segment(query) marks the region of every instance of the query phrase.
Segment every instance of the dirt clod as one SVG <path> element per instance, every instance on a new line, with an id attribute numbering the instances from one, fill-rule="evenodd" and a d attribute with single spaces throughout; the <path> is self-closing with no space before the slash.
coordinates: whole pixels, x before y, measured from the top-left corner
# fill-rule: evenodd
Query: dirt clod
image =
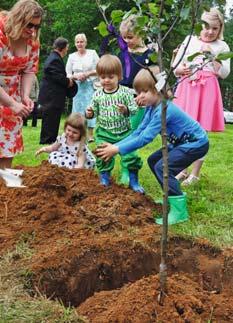
<path id="1" fill-rule="evenodd" d="M 30 287 L 51 298 L 59 299 L 67 306 L 74 305 L 80 314 L 86 316 L 90 322 L 102 323 L 113 322 L 208 322 L 231 322 L 233 315 L 233 265 L 232 250 L 221 250 L 199 241 L 191 241 L 174 236 L 169 239 L 168 262 L 168 290 L 163 306 L 158 304 L 159 284 L 160 244 L 160 227 L 154 224 L 154 214 L 161 213 L 161 205 L 157 205 L 151 199 L 116 184 L 107 189 L 99 184 L 98 176 L 90 170 L 73 170 L 61 169 L 44 162 L 40 167 L 24 167 L 24 189 L 6 188 L 4 182 L 0 180 L 0 254 L 13 247 L 22 240 L 33 250 L 31 258 L 25 265 L 30 273 Z"/>

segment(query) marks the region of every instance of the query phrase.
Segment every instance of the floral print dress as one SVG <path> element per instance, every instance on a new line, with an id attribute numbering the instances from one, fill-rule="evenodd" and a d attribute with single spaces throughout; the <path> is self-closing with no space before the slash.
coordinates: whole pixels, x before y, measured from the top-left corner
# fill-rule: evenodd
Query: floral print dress
<path id="1" fill-rule="evenodd" d="M 16 56 L 11 52 L 9 40 L 4 32 L 4 23 L 5 19 L 0 18 L 0 85 L 5 91 L 9 95 L 14 98 L 17 102 L 21 102 L 20 90 L 21 78 L 24 73 L 36 73 L 38 68 L 39 52 L 39 43 L 28 39 L 27 48 L 27 53 L 23 56 Z M 11 108 L 3 105 L 0 103 L 0 158 L 12 158 L 14 155 L 23 151 L 22 128 L 22 118 L 14 113 Z"/>

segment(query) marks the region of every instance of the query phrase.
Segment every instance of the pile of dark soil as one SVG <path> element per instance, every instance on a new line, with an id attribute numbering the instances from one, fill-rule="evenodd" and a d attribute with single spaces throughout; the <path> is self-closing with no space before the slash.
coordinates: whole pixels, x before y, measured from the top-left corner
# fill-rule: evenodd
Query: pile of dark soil
<path id="1" fill-rule="evenodd" d="M 25 188 L 6 188 L 3 181 L 0 181 L 0 249 L 1 255 L 21 241 L 27 242 L 33 252 L 33 256 L 25 265 L 30 273 L 30 282 L 33 289 L 52 298 L 58 298 L 67 306 L 71 305 L 77 307 L 77 311 L 92 322 L 208 322 L 231 322 L 233 315 L 233 261 L 232 250 L 222 250 L 212 247 L 207 242 L 185 240 L 177 237 L 171 237 L 169 242 L 168 263 L 168 293 L 163 306 L 158 305 L 157 299 L 159 288 L 158 274 L 160 261 L 160 227 L 154 224 L 153 214 L 162 210 L 150 198 L 133 192 L 127 188 L 114 184 L 109 188 L 102 187 L 95 172 L 87 170 L 72 170 L 60 169 L 44 162 L 40 167 L 24 167 L 24 180 Z"/>

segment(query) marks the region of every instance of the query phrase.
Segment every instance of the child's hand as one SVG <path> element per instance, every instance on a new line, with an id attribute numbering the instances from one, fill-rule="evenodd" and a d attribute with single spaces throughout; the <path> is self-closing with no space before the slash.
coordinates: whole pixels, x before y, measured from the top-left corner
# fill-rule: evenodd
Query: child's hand
<path id="1" fill-rule="evenodd" d="M 182 65 L 178 66 L 176 70 L 176 74 L 180 76 L 188 76 L 192 74 L 192 72 L 190 68 L 185 65 L 187 64 L 183 63 Z"/>
<path id="2" fill-rule="evenodd" d="M 85 115 L 87 118 L 93 118 L 94 113 L 92 107 L 88 107 L 86 110 Z"/>
<path id="3" fill-rule="evenodd" d="M 95 150 L 95 155 L 100 158 L 106 162 L 110 160 L 110 158 L 117 154 L 119 152 L 119 148 L 116 146 L 112 144 L 108 143 L 101 143 Z"/>
<path id="4" fill-rule="evenodd" d="M 215 73 L 218 73 L 219 69 L 223 66 L 222 65 L 221 63 L 217 61 L 213 61 L 213 65 L 214 67 Z"/>
<path id="5" fill-rule="evenodd" d="M 123 104 L 117 104 L 118 110 L 120 113 L 126 116 L 130 115 L 129 114 L 128 108 Z"/>
<path id="6" fill-rule="evenodd" d="M 46 148 L 44 147 L 40 148 L 40 149 L 36 151 L 35 155 L 36 157 L 40 154 L 44 152 L 46 152 Z"/>

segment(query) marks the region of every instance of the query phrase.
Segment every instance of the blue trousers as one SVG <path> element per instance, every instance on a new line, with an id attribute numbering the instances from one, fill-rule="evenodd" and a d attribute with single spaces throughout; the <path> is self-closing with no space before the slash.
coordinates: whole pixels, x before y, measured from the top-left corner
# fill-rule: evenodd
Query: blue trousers
<path id="1" fill-rule="evenodd" d="M 178 196 L 183 194 L 180 188 L 179 181 L 174 177 L 178 174 L 183 170 L 189 166 L 195 161 L 199 159 L 205 155 L 208 151 L 209 147 L 209 142 L 197 148 L 187 148 L 182 145 L 174 146 L 168 145 L 168 193 L 169 196 Z M 147 160 L 149 166 L 151 170 L 157 179 L 161 187 L 163 188 L 163 169 L 162 148 L 149 156 Z"/>

